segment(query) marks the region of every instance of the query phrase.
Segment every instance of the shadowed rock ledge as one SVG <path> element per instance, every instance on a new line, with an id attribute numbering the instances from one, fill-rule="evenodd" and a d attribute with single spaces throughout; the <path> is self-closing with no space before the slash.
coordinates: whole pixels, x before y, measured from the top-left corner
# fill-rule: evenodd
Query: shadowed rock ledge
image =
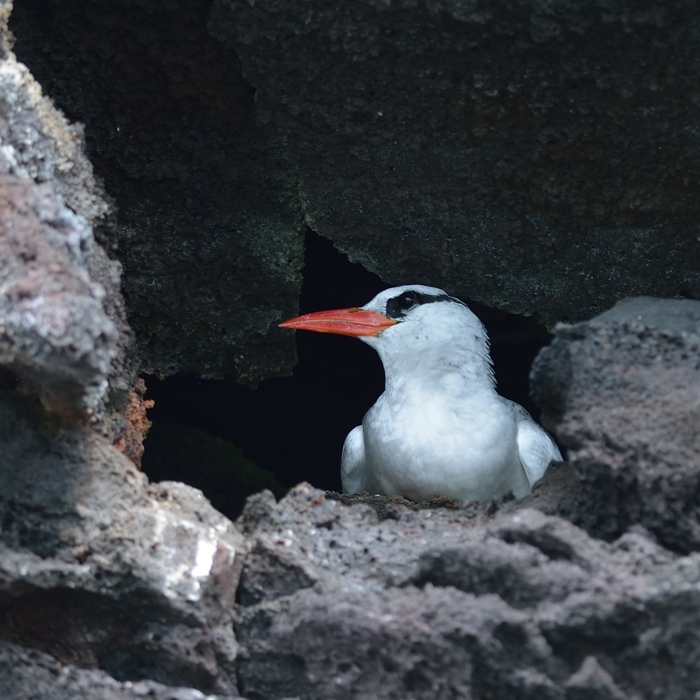
<path id="1" fill-rule="evenodd" d="M 109 236 L 126 271 L 124 289 L 143 364 L 151 374 L 194 371 L 209 376 L 232 375 L 251 382 L 290 370 L 294 343 L 274 335 L 275 323 L 294 312 L 300 290 L 306 225 L 388 283 L 425 282 L 487 305 L 540 319 L 548 326 L 591 318 L 624 297 L 638 295 L 700 297 L 700 257 L 696 237 L 700 181 L 697 131 L 700 16 L 688 0 L 639 5 L 631 0 L 564 0 L 556 3 L 488 1 L 317 2 L 215 0 L 161 0 L 21 0 L 12 17 L 19 56 L 70 119 L 82 122 L 93 162 L 120 211 Z"/>
<path id="2" fill-rule="evenodd" d="M 197 490 L 176 483 L 151 485 L 137 468 L 145 424 L 142 384 L 136 380 L 137 360 L 121 294 L 121 266 L 95 241 L 94 232 L 113 213 L 86 157 L 80 129 L 71 125 L 44 95 L 26 67 L 14 60 L 5 26 L 0 28 L 0 500 L 0 694 L 3 698 L 58 697 L 202 697 L 201 690 L 237 698 L 234 664 L 237 649 L 232 623 L 235 594 L 246 544 L 233 525 L 213 509 Z M 6 23 L 11 4 L 1 3 L 0 19 Z"/>
<path id="3" fill-rule="evenodd" d="M 109 443 L 88 428 L 53 424 L 11 391 L 0 394 L 0 442 L 3 446 L 0 476 L 0 638 L 25 647 L 49 653 L 63 664 L 101 669 L 121 680 L 153 679 L 169 685 L 187 685 L 211 692 L 231 692 L 235 687 L 233 667 L 237 649 L 232 624 L 236 588 L 246 546 L 233 524 L 217 513 L 198 491 L 177 483 L 149 484 L 144 475 Z M 0 676 L 0 689 L 11 681 Z"/>

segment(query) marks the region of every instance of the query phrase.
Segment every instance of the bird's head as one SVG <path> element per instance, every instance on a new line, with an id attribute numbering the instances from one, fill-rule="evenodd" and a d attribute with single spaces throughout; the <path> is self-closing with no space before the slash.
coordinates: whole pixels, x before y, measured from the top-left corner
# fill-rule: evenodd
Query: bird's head
<path id="1" fill-rule="evenodd" d="M 354 336 L 359 338 L 377 350 L 386 367 L 393 362 L 418 362 L 422 364 L 426 361 L 463 363 L 469 356 L 488 359 L 488 339 L 485 329 L 479 320 L 463 302 L 449 295 L 442 289 L 420 285 L 406 285 L 388 289 L 380 293 L 364 306 L 311 313 L 283 322 L 280 327 Z"/>

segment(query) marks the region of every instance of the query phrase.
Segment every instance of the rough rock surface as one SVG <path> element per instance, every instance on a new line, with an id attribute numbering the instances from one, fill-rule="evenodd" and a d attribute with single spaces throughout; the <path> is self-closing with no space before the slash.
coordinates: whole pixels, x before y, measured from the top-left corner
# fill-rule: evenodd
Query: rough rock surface
<path id="1" fill-rule="evenodd" d="M 11 3 L 0 4 L 0 41 L 2 48 L 0 75 L 0 365 L 18 377 L 24 390 L 39 397 L 46 408 L 68 419 L 90 417 L 96 427 L 115 441 L 126 431 L 127 421 L 120 413 L 134 380 L 134 361 L 126 356 L 132 342 L 120 289 L 121 264 L 109 258 L 94 239 L 93 227 L 105 225 L 111 210 L 85 153 L 81 128 L 71 125 L 46 97 L 26 67 L 18 63 L 8 47 L 7 21 Z"/>
<path id="2" fill-rule="evenodd" d="M 12 16 L 19 57 L 28 63 L 37 79 L 72 119 L 84 123 L 93 161 L 118 205 L 119 217 L 114 245 L 125 270 L 124 291 L 139 346 L 142 371 L 165 375 L 191 371 L 206 376 L 232 375 L 250 383 L 292 368 L 295 343 L 290 335 L 268 335 L 271 328 L 298 309 L 305 227 L 298 196 L 298 179 L 256 119 L 253 89 L 243 80 L 236 57 L 206 31 L 208 0 L 150 3 L 108 0 L 86 3 L 80 0 L 21 0 Z"/>
<path id="3" fill-rule="evenodd" d="M 0 697 L 13 699 L 86 697 L 113 698 L 150 697 L 192 699 L 204 697 L 200 690 L 238 698 L 233 664 L 237 648 L 233 632 L 233 606 L 245 545 L 240 533 L 196 491 L 179 483 L 151 485 L 136 468 L 147 423 L 142 385 L 134 381 L 135 364 L 120 289 L 121 268 L 94 239 L 94 226 L 109 227 L 110 208 L 86 158 L 80 132 L 59 113 L 9 49 L 5 26 L 10 3 L 0 3 L 0 641 Z"/>
<path id="4" fill-rule="evenodd" d="M 0 328 L 0 364 L 18 376 L 27 391 L 40 397 L 45 407 L 59 415 L 76 418 L 83 414 L 100 412 L 106 400 L 114 362 L 124 357 L 119 330 L 103 307 L 107 293 L 104 287 L 89 277 L 89 260 L 94 254 L 92 231 L 84 218 L 71 212 L 48 184 L 36 185 L 30 180 L 6 175 L 0 175 Z"/>
<path id="5" fill-rule="evenodd" d="M 256 110 L 270 138 L 282 143 L 290 163 L 296 170 L 308 225 L 388 282 L 426 281 L 472 299 L 522 314 L 537 314 L 547 322 L 587 319 L 625 296 L 638 294 L 700 296 L 699 253 L 696 238 L 700 141 L 694 130 L 698 112 L 700 18 L 693 3 L 683 0 L 639 4 L 632 0 L 476 1 L 354 0 L 340 5 L 314 0 L 300 4 L 292 0 L 215 0 L 210 28 L 238 54 L 245 77 L 256 90 Z"/>
<path id="6" fill-rule="evenodd" d="M 139 700 L 145 697 L 154 700 L 228 700 L 238 696 L 206 695 L 195 689 L 166 686 L 150 681 L 118 682 L 103 672 L 60 665 L 49 655 L 27 650 L 12 644 L 0 642 L 0 696 L 5 700 L 27 700 L 39 698 L 43 700 L 73 700 L 85 698 L 91 700 Z"/>
<path id="7" fill-rule="evenodd" d="M 679 556 L 663 548 L 642 527 L 635 527 L 611 543 L 594 539 L 568 521 L 528 507 L 531 503 L 510 504 L 490 515 L 484 507 L 414 511 L 396 504 L 390 517 L 381 521 L 369 505 L 344 505 L 307 486 L 300 486 L 278 505 L 268 493 L 251 498 L 242 522 L 253 546 L 241 579 L 236 631 L 241 648 L 239 666 L 240 692 L 250 698 L 478 698 L 613 699 L 694 698 L 700 683 L 700 555 Z"/>
<path id="8" fill-rule="evenodd" d="M 44 95 L 42 89 L 25 65 L 16 61 L 8 46 L 7 23 L 13 4 L 7 0 L 0 2 L 0 43 L 2 47 L 2 62 L 0 66 L 0 138 L 2 142 L 1 171 L 37 182 L 50 182 L 72 210 L 85 218 L 92 226 L 101 224 L 109 216 L 110 208 L 102 188 L 95 179 L 93 167 L 86 154 L 82 127 L 71 123 L 57 110 L 51 100 Z"/>
<path id="9" fill-rule="evenodd" d="M 165 375 L 183 371 L 233 375 L 253 381 L 290 369 L 293 338 L 274 333 L 275 322 L 294 312 L 300 286 L 305 223 L 389 284 L 421 280 L 494 307 L 536 316 L 549 323 L 587 319 L 626 295 L 700 296 L 699 258 L 695 229 L 700 199 L 697 121 L 700 21 L 693 2 L 674 0 L 639 5 L 631 0 L 416 2 L 412 0 L 330 3 L 307 1 L 184 0 L 146 3 L 135 0 L 21 0 L 12 16 L 18 54 L 71 119 L 84 123 L 91 156 L 119 207 L 118 254 L 126 269 L 125 291 L 146 369 Z"/>
<path id="10" fill-rule="evenodd" d="M 587 323 L 557 327 L 554 342 L 539 355 L 532 374 L 545 425 L 554 431 L 568 451 L 568 457 L 585 490 L 584 498 L 597 506 L 581 513 L 581 523 L 598 536 L 616 537 L 634 523 L 642 524 L 670 548 L 684 553 L 700 549 L 700 316 L 700 301 L 635 298 L 626 300 Z"/>
<path id="11" fill-rule="evenodd" d="M 129 460 L 91 430 L 80 426 L 58 427 L 9 391 L 0 393 L 0 575 L 0 639 L 51 654 L 64 664 L 100 669 L 121 680 L 151 679 L 171 685 L 188 685 L 204 691 L 236 694 L 233 666 L 237 648 L 232 629 L 233 603 L 246 544 L 231 523 L 212 508 L 199 492 L 176 482 L 151 485 Z"/>
<path id="12" fill-rule="evenodd" d="M 21 48 L 70 115 L 85 121 L 94 159 L 121 208 L 118 224 L 84 154 L 81 133 L 53 108 L 27 70 L 14 60 L 6 33 L 0 31 L 0 616 L 0 697 L 197 698 L 204 692 L 256 700 L 359 698 L 513 700 L 696 700 L 700 681 L 700 545 L 697 418 L 700 317 L 697 302 L 633 300 L 586 324 L 562 327 L 533 373 L 546 421 L 568 449 L 572 465 L 553 469 L 527 500 L 458 508 L 410 508 L 398 499 L 337 499 L 303 485 L 278 504 L 265 492 L 251 499 L 239 524 L 225 519 L 196 491 L 175 482 L 151 485 L 125 455 L 137 456 L 145 420 L 143 393 L 131 382 L 118 266 L 92 238 L 119 247 L 145 368 L 165 373 L 188 369 L 255 380 L 286 366 L 293 339 L 270 342 L 268 329 L 294 306 L 300 283 L 302 218 L 385 279 L 440 279 L 452 291 L 551 320 L 583 316 L 632 290 L 700 297 L 694 224 L 697 214 L 696 59 L 700 20 L 692 4 L 680 0 L 639 9 L 626 2 L 541 3 L 355 2 L 343 4 L 271 2 L 21 0 L 16 13 Z M 112 407 L 120 394 L 133 431 L 121 433 Z M 0 0 L 0 21 L 7 21 L 10 5 Z"/>
<path id="13" fill-rule="evenodd" d="M 695 699 L 700 685 L 700 574 L 698 437 L 700 301 L 637 298 L 626 300 L 590 322 L 557 328 L 555 341 L 538 357 L 532 378 L 547 422 L 567 449 L 571 464 L 551 469 L 528 499 L 459 509 L 417 509 L 394 498 L 327 496 L 304 485 L 277 504 L 264 494 L 250 500 L 241 523 L 252 547 L 239 584 L 236 632 L 239 645 L 239 690 L 251 699 L 296 696 L 303 698 L 548 698 L 566 700 Z"/>

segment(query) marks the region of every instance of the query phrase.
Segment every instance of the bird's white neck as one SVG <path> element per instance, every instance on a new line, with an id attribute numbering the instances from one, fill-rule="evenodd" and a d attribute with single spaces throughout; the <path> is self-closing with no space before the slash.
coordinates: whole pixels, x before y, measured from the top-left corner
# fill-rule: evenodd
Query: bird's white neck
<path id="1" fill-rule="evenodd" d="M 495 385 L 486 330 L 477 317 L 464 304 L 448 299 L 419 305 L 406 320 L 400 321 L 376 336 L 367 336 L 360 338 L 377 351 L 384 365 L 387 393 L 396 394 L 404 389 L 417 395 L 422 391 L 428 396 L 446 386 L 448 393 L 454 392 L 495 391 Z"/>
<path id="2" fill-rule="evenodd" d="M 480 391 L 495 391 L 495 382 L 492 365 L 487 346 L 482 343 L 475 343 L 471 346 L 451 346 L 448 352 L 435 349 L 425 350 L 412 353 L 391 353 L 388 357 L 382 348 L 378 348 L 384 367 L 386 390 L 390 394 L 420 388 L 423 384 L 427 391 L 441 391 L 463 396 L 465 392 Z"/>

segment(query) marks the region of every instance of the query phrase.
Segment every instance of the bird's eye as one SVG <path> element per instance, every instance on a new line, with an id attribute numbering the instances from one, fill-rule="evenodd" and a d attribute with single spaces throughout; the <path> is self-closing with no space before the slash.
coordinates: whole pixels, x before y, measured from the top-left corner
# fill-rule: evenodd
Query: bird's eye
<path id="1" fill-rule="evenodd" d="M 417 306 L 422 302 L 421 295 L 415 291 L 409 290 L 389 299 L 386 304 L 386 316 L 391 319 L 398 321 L 404 320 L 407 312 Z"/>
<path id="2" fill-rule="evenodd" d="M 415 293 L 416 292 L 408 291 L 400 295 L 398 299 L 398 305 L 399 309 L 403 311 L 407 311 L 416 306 L 417 302 L 417 297 Z"/>

